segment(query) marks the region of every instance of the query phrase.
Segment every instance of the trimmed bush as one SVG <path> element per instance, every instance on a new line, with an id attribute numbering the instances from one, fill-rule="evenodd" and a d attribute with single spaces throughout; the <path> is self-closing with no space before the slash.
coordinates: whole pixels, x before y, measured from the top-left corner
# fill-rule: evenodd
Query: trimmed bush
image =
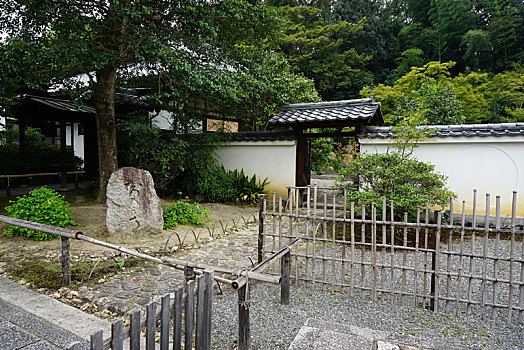
<path id="1" fill-rule="evenodd" d="M 10 205 L 4 209 L 14 218 L 60 227 L 67 228 L 76 224 L 73 218 L 73 213 L 69 207 L 69 203 L 65 200 L 63 196 L 52 190 L 44 186 L 36 189 L 14 201 L 10 201 Z M 39 241 L 44 240 L 51 240 L 58 236 L 51 234 L 20 227 L 10 226 L 6 231 L 7 236 L 15 236 L 13 235 L 25 236 Z"/>
<path id="2" fill-rule="evenodd" d="M 164 223 L 164 229 L 167 229 L 175 227 L 179 224 L 185 225 L 189 224 L 193 224 L 199 226 L 204 226 L 204 219 L 209 217 L 209 211 L 198 203 L 191 203 L 183 201 L 179 201 L 174 203 L 168 207 L 164 209 L 163 213 Z"/>

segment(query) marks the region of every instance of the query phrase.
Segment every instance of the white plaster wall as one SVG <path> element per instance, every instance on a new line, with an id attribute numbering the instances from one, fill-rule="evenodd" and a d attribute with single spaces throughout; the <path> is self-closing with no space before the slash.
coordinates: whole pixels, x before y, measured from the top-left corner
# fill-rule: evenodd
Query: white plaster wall
<path id="1" fill-rule="evenodd" d="M 491 198 L 490 214 L 495 215 L 495 196 L 501 195 L 501 214 L 507 216 L 511 215 L 512 191 L 518 191 L 517 216 L 524 216 L 524 137 L 516 136 L 500 136 L 498 137 L 459 137 L 433 138 L 426 142 L 420 144 L 415 150 L 413 155 L 420 160 L 434 164 L 437 171 L 448 176 L 448 187 L 458 195 L 456 206 L 460 210 L 462 201 L 466 201 L 466 209 L 468 213 L 472 213 L 473 190 L 477 188 L 477 206 L 480 210 L 484 210 L 486 201 L 485 194 L 490 192 Z M 386 151 L 389 139 L 382 139 L 360 138 L 361 152 L 382 153 Z"/>
<path id="2" fill-rule="evenodd" d="M 217 149 L 216 153 L 218 162 L 223 165 L 226 170 L 244 169 L 244 172 L 250 176 L 256 174 L 257 178 L 263 179 L 267 177 L 270 184 L 265 188 L 268 193 L 276 192 L 278 196 L 287 197 L 287 186 L 295 186 L 296 152 L 296 141 L 235 141 L 227 144 Z"/>
<path id="3" fill-rule="evenodd" d="M 74 154 L 82 159 L 84 159 L 84 135 L 79 135 L 79 123 L 73 123 L 73 128 L 70 127 L 72 126 L 66 126 L 66 144 L 67 146 L 71 146 L 71 134 L 72 130 L 70 129 L 73 129 L 74 144 Z"/>

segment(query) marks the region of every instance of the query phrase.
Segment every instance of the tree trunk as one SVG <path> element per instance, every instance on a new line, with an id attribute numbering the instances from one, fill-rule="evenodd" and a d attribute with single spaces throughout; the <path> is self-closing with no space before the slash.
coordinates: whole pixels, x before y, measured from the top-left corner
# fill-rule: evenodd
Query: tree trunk
<path id="1" fill-rule="evenodd" d="M 94 86 L 94 99 L 96 114 L 98 145 L 98 156 L 99 172 L 98 191 L 97 202 L 105 202 L 106 198 L 106 188 L 110 175 L 118 168 L 117 159 L 117 150 L 115 120 L 115 103 L 114 99 L 115 93 L 116 65 L 111 63 L 96 72 L 97 81 Z"/>

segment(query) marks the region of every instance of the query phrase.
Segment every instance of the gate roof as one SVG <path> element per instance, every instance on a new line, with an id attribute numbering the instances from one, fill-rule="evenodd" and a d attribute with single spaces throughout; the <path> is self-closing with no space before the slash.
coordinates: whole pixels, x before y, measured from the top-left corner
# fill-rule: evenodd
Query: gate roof
<path id="1" fill-rule="evenodd" d="M 372 96 L 371 98 L 317 103 L 289 104 L 281 111 L 276 114 L 269 122 L 275 125 L 286 125 L 305 128 L 318 128 L 341 127 L 360 125 L 379 125 L 383 123 L 383 118 L 380 103 L 375 101 Z"/>

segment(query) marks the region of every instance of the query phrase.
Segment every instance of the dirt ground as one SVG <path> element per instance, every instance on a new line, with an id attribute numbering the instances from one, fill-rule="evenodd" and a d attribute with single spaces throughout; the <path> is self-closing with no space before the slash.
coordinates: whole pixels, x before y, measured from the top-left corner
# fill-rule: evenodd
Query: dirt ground
<path id="1" fill-rule="evenodd" d="M 214 203 L 201 204 L 209 210 L 209 217 L 206 221 L 206 228 L 180 225 L 173 229 L 165 230 L 160 234 L 152 235 L 141 235 L 113 236 L 109 235 L 105 226 L 105 219 L 106 209 L 105 205 L 92 203 L 84 204 L 80 203 L 71 206 L 76 218 L 78 225 L 72 228 L 81 231 L 85 235 L 96 239 L 115 244 L 119 244 L 145 252 L 169 251 L 173 252 L 181 247 L 181 242 L 186 246 L 195 246 L 195 234 L 200 233 L 199 241 L 209 239 L 210 232 L 213 232 L 213 225 L 216 230 L 221 232 L 221 227 L 227 225 L 232 227 L 232 221 L 241 222 L 257 214 L 258 208 L 250 205 L 229 205 Z M 0 261 L 13 255 L 18 255 L 20 251 L 28 251 L 37 256 L 42 256 L 59 253 L 60 249 L 60 240 L 42 241 L 36 241 L 23 237 L 6 237 L 1 229 L 0 238 Z M 92 254 L 99 254 L 104 248 L 83 241 L 71 240 L 71 249 L 73 254 L 81 252 L 87 255 Z M 163 207 L 174 201 L 162 200 Z"/>

